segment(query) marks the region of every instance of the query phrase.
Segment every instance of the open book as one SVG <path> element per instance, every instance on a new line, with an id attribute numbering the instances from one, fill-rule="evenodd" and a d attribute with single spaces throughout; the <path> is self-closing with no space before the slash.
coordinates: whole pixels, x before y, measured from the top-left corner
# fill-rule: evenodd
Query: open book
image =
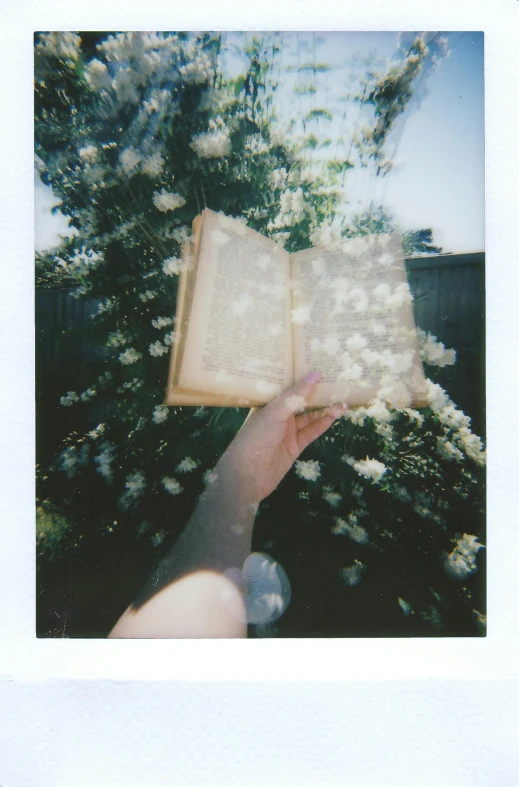
<path id="1" fill-rule="evenodd" d="M 193 222 L 193 240 L 183 250 L 172 353 L 166 399 L 168 405 L 250 406 L 264 404 L 314 370 L 321 372 L 321 380 L 306 406 L 318 407 L 345 400 L 350 406 L 365 405 L 377 397 L 398 408 L 424 402 L 425 380 L 421 363 L 400 239 L 395 235 L 356 238 L 331 246 L 314 248 L 290 254 L 273 241 L 246 227 L 243 223 L 206 209 Z"/>

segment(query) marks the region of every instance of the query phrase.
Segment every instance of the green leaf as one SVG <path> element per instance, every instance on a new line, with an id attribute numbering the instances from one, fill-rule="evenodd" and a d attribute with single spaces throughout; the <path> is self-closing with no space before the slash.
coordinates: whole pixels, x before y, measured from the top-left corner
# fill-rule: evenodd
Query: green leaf
<path id="1" fill-rule="evenodd" d="M 305 140 L 305 147 L 308 147 L 313 150 L 317 148 L 319 142 L 317 138 L 314 134 L 310 134 Z"/>
<path id="2" fill-rule="evenodd" d="M 327 72 L 331 69 L 327 64 L 323 63 L 313 63 L 309 62 L 299 66 L 298 70 L 301 72 L 307 71 L 311 71 L 315 73 L 323 73 Z"/>
<path id="3" fill-rule="evenodd" d="M 327 162 L 326 166 L 330 172 L 341 173 L 353 167 L 353 165 L 350 161 L 346 160 L 339 160 L 331 160 Z"/>
<path id="4" fill-rule="evenodd" d="M 235 81 L 234 86 L 234 94 L 235 96 L 239 95 L 244 88 L 244 83 L 245 81 L 243 76 L 239 76 Z"/>
<path id="5" fill-rule="evenodd" d="M 322 118 L 331 121 L 333 118 L 332 114 L 328 110 L 322 109 L 313 109 L 305 116 L 305 121 L 310 121 L 310 120 Z"/>

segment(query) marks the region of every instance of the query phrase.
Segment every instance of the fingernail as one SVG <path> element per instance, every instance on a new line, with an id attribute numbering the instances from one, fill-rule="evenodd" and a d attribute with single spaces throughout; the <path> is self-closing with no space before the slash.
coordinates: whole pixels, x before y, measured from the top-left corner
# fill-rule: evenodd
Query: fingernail
<path id="1" fill-rule="evenodd" d="M 304 379 L 304 382 L 308 384 L 312 384 L 318 382 L 320 379 L 321 375 L 319 371 L 313 370 L 306 375 Z"/>

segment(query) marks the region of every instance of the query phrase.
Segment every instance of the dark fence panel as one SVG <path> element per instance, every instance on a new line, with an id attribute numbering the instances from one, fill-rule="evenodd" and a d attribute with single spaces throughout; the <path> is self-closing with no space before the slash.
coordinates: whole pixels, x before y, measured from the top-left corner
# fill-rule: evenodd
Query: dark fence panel
<path id="1" fill-rule="evenodd" d="M 442 368 L 433 374 L 431 369 L 426 370 L 446 388 L 454 401 L 472 418 L 475 429 L 482 435 L 485 430 L 485 252 L 422 257 L 405 260 L 413 299 L 416 326 L 433 334 L 448 347 L 457 350 L 457 361 L 455 366 Z"/>

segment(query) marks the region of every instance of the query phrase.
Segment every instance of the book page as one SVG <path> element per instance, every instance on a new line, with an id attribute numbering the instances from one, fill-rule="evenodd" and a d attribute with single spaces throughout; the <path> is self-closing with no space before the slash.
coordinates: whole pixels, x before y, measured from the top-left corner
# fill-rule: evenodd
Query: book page
<path id="1" fill-rule="evenodd" d="M 289 254 L 272 241 L 251 230 L 239 222 L 206 209 L 196 271 L 196 279 L 177 385 L 186 389 L 231 397 L 245 406 L 267 402 L 293 382 L 292 340 L 290 320 Z"/>
<path id="2" fill-rule="evenodd" d="M 377 397 L 397 408 L 423 402 L 425 385 L 400 239 L 395 234 L 352 239 L 334 247 L 315 248 L 292 255 L 293 303 L 292 311 L 295 367 L 295 379 L 300 380 L 311 368 L 321 371 L 322 380 L 309 405 L 320 406 L 336 401 L 345 401 L 351 405 L 365 405 Z"/>

